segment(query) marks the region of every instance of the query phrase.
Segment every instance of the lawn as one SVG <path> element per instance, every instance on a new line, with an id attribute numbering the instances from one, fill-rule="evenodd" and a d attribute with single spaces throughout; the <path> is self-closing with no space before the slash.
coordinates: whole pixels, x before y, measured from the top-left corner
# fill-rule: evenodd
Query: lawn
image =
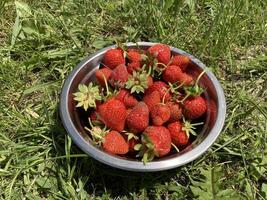
<path id="1" fill-rule="evenodd" d="M 0 5 L 0 152 L 0 199 L 117 199 L 215 199 L 267 199 L 267 28 L 267 1 L 263 0 L 184 0 L 56 0 L 1 0 Z M 165 43 L 182 49 L 194 55 L 205 63 L 217 76 L 224 89 L 227 102 L 227 115 L 224 128 L 215 144 L 200 158 L 180 168 L 156 173 L 134 173 L 111 168 L 96 161 L 86 155 L 74 144 L 61 125 L 58 108 L 60 91 L 64 81 L 75 66 L 89 54 L 115 42 L 148 41 Z"/>

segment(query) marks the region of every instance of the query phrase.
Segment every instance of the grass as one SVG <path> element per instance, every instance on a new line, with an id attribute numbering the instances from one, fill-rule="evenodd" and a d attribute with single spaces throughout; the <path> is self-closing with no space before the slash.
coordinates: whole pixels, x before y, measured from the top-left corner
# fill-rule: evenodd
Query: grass
<path id="1" fill-rule="evenodd" d="M 266 144 L 267 132 L 267 50 L 266 41 L 267 35 L 266 12 L 267 2 L 263 0 L 238 0 L 234 1 L 218 0 L 188 0 L 184 1 L 174 0 L 116 0 L 112 1 L 98 0 L 87 1 L 83 0 L 26 0 L 22 1 L 4 0 L 0 2 L 0 156 L 0 199 L 171 199 L 267 199 L 267 148 Z M 58 111 L 59 95 L 62 84 L 72 69 L 87 55 L 105 46 L 112 44 L 116 40 L 123 42 L 130 41 L 151 41 L 165 43 L 182 49 L 196 56 L 214 71 L 224 88 L 227 101 L 227 115 L 225 125 L 220 137 L 204 156 L 180 168 L 158 173 L 132 173 L 111 168 L 92 159 L 79 150 L 67 135 L 60 122 Z"/>

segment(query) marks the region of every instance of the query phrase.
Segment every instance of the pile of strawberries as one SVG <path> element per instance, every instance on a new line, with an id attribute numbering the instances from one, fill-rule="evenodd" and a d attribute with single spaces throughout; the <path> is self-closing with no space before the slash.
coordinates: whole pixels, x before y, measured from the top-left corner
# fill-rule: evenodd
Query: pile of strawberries
<path id="1" fill-rule="evenodd" d="M 203 90 L 199 85 L 199 80 L 204 72 L 202 72 L 196 79 L 187 72 L 190 67 L 190 60 L 187 56 L 181 55 L 172 55 L 169 45 L 157 44 L 145 50 L 137 49 L 127 49 L 124 47 L 120 47 L 108 50 L 104 55 L 100 68 L 96 70 L 95 75 L 97 83 L 91 83 L 88 85 L 80 84 L 76 93 L 74 93 L 74 99 L 77 103 L 76 107 L 82 107 L 88 114 L 89 124 L 85 128 L 90 134 L 91 142 L 109 153 L 123 155 L 130 157 L 141 157 L 143 162 L 151 161 L 156 157 L 162 157 L 170 154 L 173 150 L 178 151 L 186 147 L 189 143 L 190 134 L 195 134 L 196 125 L 200 125 L 204 123 L 198 121 L 205 115 L 207 108 L 207 104 L 206 99 L 202 96 Z M 197 122 L 192 125 L 192 121 Z"/>

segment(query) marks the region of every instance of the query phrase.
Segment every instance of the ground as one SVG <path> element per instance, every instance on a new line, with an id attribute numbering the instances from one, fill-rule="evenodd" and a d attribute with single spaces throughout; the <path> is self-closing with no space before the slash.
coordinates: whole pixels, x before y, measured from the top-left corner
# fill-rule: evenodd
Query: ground
<path id="1" fill-rule="evenodd" d="M 267 148 L 266 144 L 267 132 L 267 17 L 266 13 L 267 1 L 261 0 L 250 1 L 246 0 L 229 1 L 225 0 L 159 0 L 108 0 L 39 0 L 1 0 L 0 5 L 0 153 L 0 199 L 206 199 L 267 199 Z M 132 173 L 111 168 L 92 159 L 86 155 L 70 140 L 61 124 L 58 112 L 59 96 L 62 84 L 72 69 L 87 55 L 113 43 L 116 40 L 121 42 L 132 41 L 149 41 L 165 43 L 182 49 L 194 55 L 205 63 L 217 76 L 224 89 L 227 102 L 227 113 L 225 125 L 218 140 L 205 154 L 196 160 L 180 168 L 158 173 Z"/>

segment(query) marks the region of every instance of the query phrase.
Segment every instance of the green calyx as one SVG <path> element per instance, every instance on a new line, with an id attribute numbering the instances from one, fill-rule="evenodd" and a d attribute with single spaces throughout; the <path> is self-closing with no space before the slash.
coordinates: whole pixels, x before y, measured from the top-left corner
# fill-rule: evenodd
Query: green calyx
<path id="1" fill-rule="evenodd" d="M 193 96 L 193 97 L 200 96 L 204 91 L 205 90 L 201 87 L 200 87 L 198 83 L 199 83 L 200 78 L 204 75 L 206 71 L 204 69 L 199 75 L 194 85 L 190 86 L 184 86 L 185 94 L 186 92 L 186 97 Z"/>
<path id="2" fill-rule="evenodd" d="M 155 147 L 153 143 L 147 135 L 143 134 L 142 134 L 141 138 L 142 144 L 136 144 L 134 147 L 135 150 L 140 152 L 137 155 L 137 157 L 142 157 L 142 161 L 144 165 L 148 162 L 153 160 L 155 156 L 159 157 L 158 156 L 157 152 L 154 151 L 154 147 Z"/>
<path id="3" fill-rule="evenodd" d="M 177 82 L 173 83 L 173 84 L 169 82 L 168 85 L 169 83 L 170 92 L 173 94 L 178 94 L 176 95 L 180 94 L 180 93 L 178 89 L 182 87 L 183 84 L 179 84 L 178 86 Z"/>
<path id="4" fill-rule="evenodd" d="M 89 117 L 89 123 L 91 128 L 85 127 L 85 131 L 86 129 L 89 133 L 90 132 L 92 139 L 91 141 L 94 145 L 101 146 L 104 141 L 104 137 L 106 136 L 109 131 L 105 129 L 107 128 L 106 127 L 102 128 L 99 126 L 94 126 L 91 121 Z"/>
<path id="5" fill-rule="evenodd" d="M 96 100 L 101 100 L 102 98 L 100 95 L 99 91 L 99 87 L 97 86 L 93 86 L 93 85 L 92 81 L 87 87 L 85 84 L 79 84 L 78 87 L 78 92 L 72 94 L 75 96 L 74 99 L 74 100 L 78 102 L 76 106 L 77 107 L 83 107 L 86 112 L 88 109 L 89 108 L 95 108 L 96 106 Z"/>
<path id="6" fill-rule="evenodd" d="M 204 89 L 198 85 L 196 84 L 192 86 L 185 86 L 184 88 L 186 95 L 187 93 L 189 97 L 190 96 L 196 97 L 201 95 L 204 91 Z"/>
<path id="7" fill-rule="evenodd" d="M 182 131 L 185 131 L 189 139 L 190 135 L 191 134 L 195 136 L 198 134 L 195 132 L 196 126 L 204 124 L 203 122 L 195 123 L 193 123 L 193 124 L 188 121 L 186 121 L 183 117 L 183 124 Z"/>
<path id="8" fill-rule="evenodd" d="M 115 42 L 118 49 L 124 50 L 122 51 L 125 52 L 127 51 L 127 46 L 123 43 L 117 40 Z M 125 55 L 124 56 L 125 58 Z"/>
<path id="9" fill-rule="evenodd" d="M 144 54 L 143 60 L 144 60 L 146 64 L 142 67 L 144 68 L 148 68 L 145 70 L 147 70 L 149 75 L 150 75 L 154 78 L 160 77 L 163 72 L 167 67 L 165 64 L 161 63 L 160 64 L 156 58 L 157 57 L 157 53 L 153 55 L 148 52 L 147 52 L 145 56 Z M 162 68 L 157 66 L 160 65 L 164 67 Z"/>
<path id="10" fill-rule="evenodd" d="M 153 62 L 152 69 L 150 69 L 151 71 L 151 76 L 155 78 L 157 77 L 161 77 L 161 76 L 163 72 L 167 67 L 165 64 L 161 63 L 158 62 L 157 59 L 154 59 Z M 157 66 L 160 65 L 165 66 L 162 68 Z"/>
<path id="11" fill-rule="evenodd" d="M 146 72 L 142 71 L 138 72 L 134 71 L 132 75 L 131 75 L 126 83 L 126 85 L 125 87 L 130 90 L 131 93 L 135 93 L 139 94 L 140 93 L 144 93 L 145 89 L 147 89 L 148 88 L 147 79 L 148 76 Z"/>
<path id="12" fill-rule="evenodd" d="M 126 136 L 127 134 L 127 140 L 130 141 L 131 139 L 138 140 L 139 139 L 138 136 L 135 135 L 135 134 L 128 132 L 124 131 L 126 132 L 122 131 Z"/>
<path id="13" fill-rule="evenodd" d="M 172 100 L 175 102 L 179 103 L 181 101 L 179 100 L 182 95 L 183 94 L 179 91 L 180 87 L 181 89 L 183 85 L 183 83 L 182 83 L 178 85 L 178 82 L 173 83 L 173 84 L 169 82 L 168 85 L 169 83 L 169 89 L 168 89 L 172 94 Z"/>

